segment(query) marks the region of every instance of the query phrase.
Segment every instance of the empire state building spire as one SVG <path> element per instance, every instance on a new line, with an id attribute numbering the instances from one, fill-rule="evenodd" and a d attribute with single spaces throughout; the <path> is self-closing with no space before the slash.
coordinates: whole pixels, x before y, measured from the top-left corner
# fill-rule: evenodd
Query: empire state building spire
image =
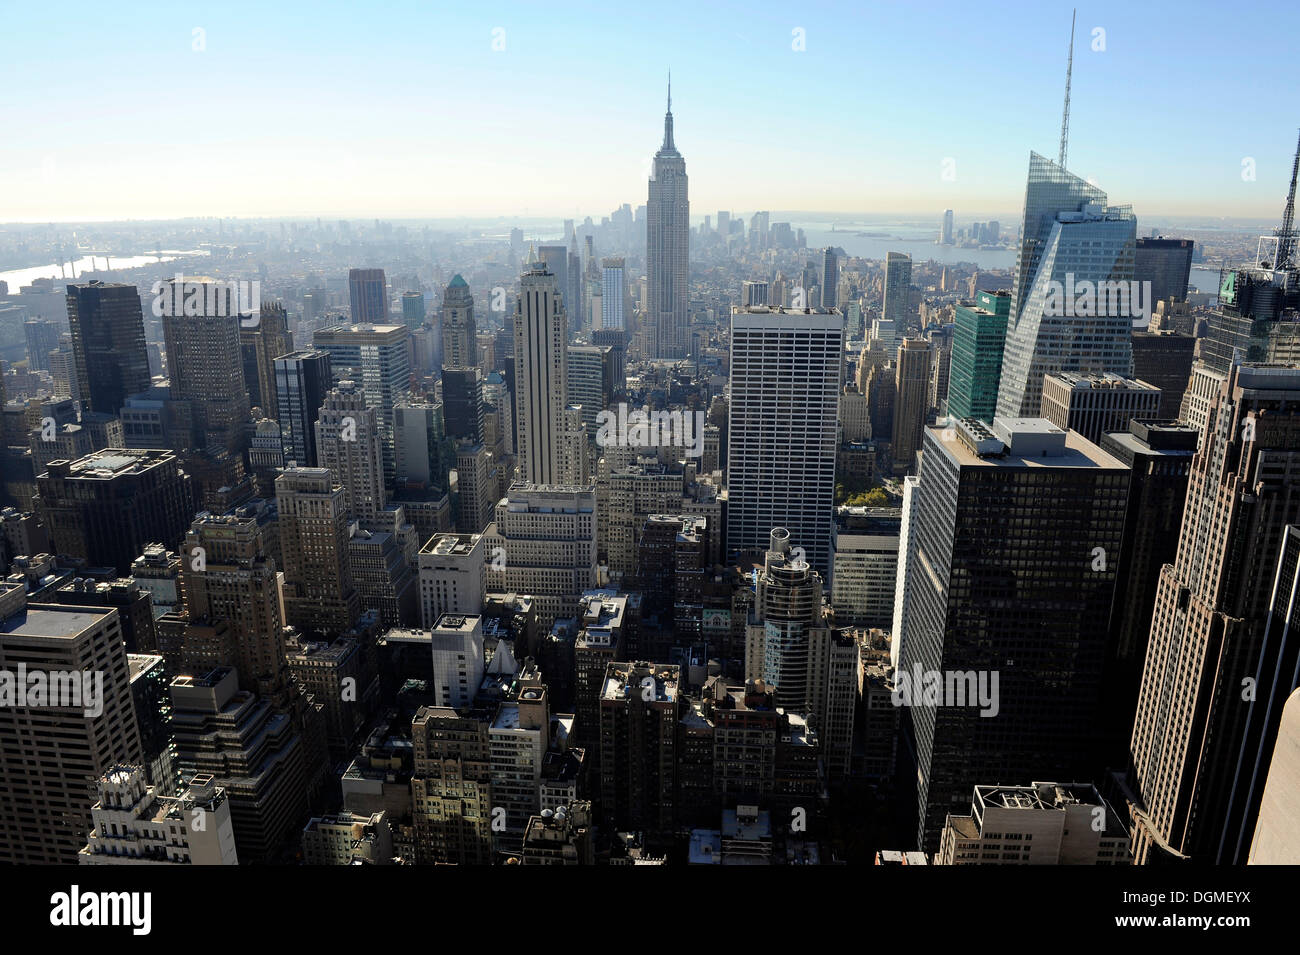
<path id="1" fill-rule="evenodd" d="M 664 137 L 660 152 L 669 154 L 676 153 L 673 136 L 673 119 L 671 109 L 671 73 L 669 70 L 668 79 L 667 110 L 665 115 L 664 126 Z"/>
<path id="2" fill-rule="evenodd" d="M 671 73 L 668 82 L 668 107 L 665 115 L 663 144 L 654 157 L 647 198 L 647 299 L 644 353 L 653 359 L 676 359 L 685 357 L 688 325 L 689 243 L 689 216 L 688 183 L 684 159 L 675 147 L 671 106 Z"/>

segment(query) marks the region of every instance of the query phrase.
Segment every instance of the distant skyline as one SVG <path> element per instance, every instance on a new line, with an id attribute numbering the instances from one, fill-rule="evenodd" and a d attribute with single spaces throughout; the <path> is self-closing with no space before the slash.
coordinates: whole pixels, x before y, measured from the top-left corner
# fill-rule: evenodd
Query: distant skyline
<path id="1" fill-rule="evenodd" d="M 690 168 L 692 222 L 717 209 L 797 209 L 840 216 L 865 208 L 886 215 L 1011 218 L 1020 207 L 1030 150 L 1057 155 L 1071 4 L 1018 2 L 971 5 L 953 2 L 907 4 L 658 4 L 643 9 L 574 2 L 561 18 L 532 3 L 445 10 L 410 1 L 379 10 L 289 2 L 277 6 L 140 3 L 126 9 L 74 1 L 52 11 L 29 5 L 6 10 L 0 64 L 8 140 L 0 158 L 0 222 L 55 222 L 188 217 L 577 218 L 644 203 L 651 159 L 661 140 L 666 72 L 672 68 L 676 141 Z M 1175 216 L 1278 219 L 1284 200 L 1300 117 L 1257 106 L 1293 99 L 1292 42 L 1300 11 L 1275 4 L 1194 2 L 1180 4 L 1179 16 L 1114 1 L 1080 6 L 1074 61 L 1069 168 L 1104 188 L 1113 202 L 1132 204 L 1139 221 Z"/>

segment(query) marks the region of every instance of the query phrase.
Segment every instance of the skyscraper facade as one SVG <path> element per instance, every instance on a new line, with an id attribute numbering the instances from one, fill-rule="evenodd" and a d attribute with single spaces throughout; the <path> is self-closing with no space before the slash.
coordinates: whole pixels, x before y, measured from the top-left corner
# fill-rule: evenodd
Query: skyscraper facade
<path id="1" fill-rule="evenodd" d="M 188 307 L 183 314 L 164 314 L 163 325 L 171 399 L 188 403 L 192 423 L 191 447 L 240 453 L 245 443 L 245 425 L 249 418 L 249 391 L 245 386 L 240 317 L 230 313 L 218 295 L 208 289 L 208 281 L 185 281 L 183 293 L 187 306 L 196 286 L 201 288 L 203 307 L 200 314 L 192 314 Z M 171 291 L 165 286 L 162 294 L 171 295 L 173 302 L 182 296 L 182 289 Z"/>
<path id="2" fill-rule="evenodd" d="M 647 298 L 645 310 L 647 352 L 651 358 L 678 358 L 685 357 L 689 279 L 688 245 L 690 236 L 688 186 L 684 159 L 674 145 L 670 87 L 665 117 L 663 143 L 655 155 L 649 186 L 647 208 Z"/>
<path id="3" fill-rule="evenodd" d="M 1135 818 L 1134 855 L 1139 864 L 1168 859 L 1239 865 L 1247 859 L 1262 785 L 1261 745 L 1276 733 L 1281 704 L 1270 706 L 1278 681 L 1283 700 L 1293 687 L 1296 649 L 1284 626 L 1291 612 L 1270 613 L 1278 580 L 1284 604 L 1294 592 L 1295 545 L 1286 528 L 1300 522 L 1300 496 L 1296 488 L 1300 464 L 1300 367 L 1235 365 L 1214 398 L 1191 470 L 1176 561 L 1161 570 L 1131 745 Z"/>
<path id="4" fill-rule="evenodd" d="M 1097 292 L 1091 305 L 1074 306 L 1075 288 L 1082 294 L 1083 283 L 1120 283 L 1127 296 L 1133 276 L 1136 221 L 1129 206 L 1107 206 L 1107 194 L 1040 155 L 1032 152 L 1026 191 L 1022 245 L 1016 269 L 1000 383 L 998 415 L 1013 417 L 1034 417 L 1040 413 L 1043 375 L 1063 371 L 1088 373 L 1111 372 L 1129 377 L 1132 372 L 1132 299 L 1125 308 L 1119 299 Z"/>
<path id="5" fill-rule="evenodd" d="M 356 324 L 382 324 L 387 321 L 388 313 L 387 287 L 384 269 L 350 269 L 349 274 L 349 290 L 352 322 Z"/>
<path id="6" fill-rule="evenodd" d="M 978 421 L 961 421 L 952 429 L 927 429 L 919 477 L 909 508 L 902 610 L 898 677 L 912 688 L 903 716 L 904 742 L 917 773 L 918 839 L 927 852 L 937 850 L 946 815 L 961 812 L 972 785 L 986 777 L 1088 778 L 1093 761 L 1106 640 L 1105 622 L 1111 606 L 1128 494 L 1128 467 L 1073 432 L 1065 432 L 1042 419 L 995 419 L 991 429 Z M 939 674 L 940 686 L 958 687 L 947 674 L 970 674 L 957 692 L 936 699 L 921 693 L 927 674 Z"/>
<path id="7" fill-rule="evenodd" d="M 301 350 L 277 357 L 274 361 L 275 382 L 285 460 L 297 466 L 312 467 L 317 465 L 315 423 L 326 394 L 332 386 L 330 357 L 327 351 Z"/>
<path id="8" fill-rule="evenodd" d="M 530 255 L 520 282 L 520 292 L 514 320 L 516 368 L 516 422 L 518 455 L 525 482 L 543 485 L 560 483 L 563 453 L 560 440 L 564 425 L 564 413 L 567 403 L 567 326 L 557 278 L 535 255 Z"/>
<path id="9" fill-rule="evenodd" d="M 973 302 L 963 302 L 956 305 L 948 397 L 948 413 L 957 418 L 971 417 L 987 421 L 995 416 L 1007 322 L 1011 301 L 1009 293 L 980 291 Z"/>
<path id="10" fill-rule="evenodd" d="M 835 248 L 827 247 L 823 252 L 821 280 L 821 306 L 826 309 L 835 308 L 838 304 L 839 265 Z"/>
<path id="11" fill-rule="evenodd" d="M 477 355 L 478 347 L 473 296 L 467 283 L 460 274 L 455 274 L 444 293 L 442 309 L 442 326 L 443 366 L 450 368 L 468 368 L 478 366 Z"/>
<path id="12" fill-rule="evenodd" d="M 844 317 L 834 310 L 775 309 L 757 307 L 750 309 L 733 308 L 731 343 L 731 385 L 728 431 L 728 477 L 727 548 L 732 552 L 764 549 L 774 526 L 787 528 L 792 539 L 806 550 L 808 563 L 826 578 L 830 572 L 838 405 Z"/>
<path id="13" fill-rule="evenodd" d="M 1181 301 L 1186 299 L 1194 250 L 1194 240 L 1149 237 L 1136 239 L 1135 254 L 1134 279 L 1139 282 L 1151 281 L 1151 304 L 1171 298 Z"/>
<path id="14" fill-rule="evenodd" d="M 892 457 L 895 472 L 901 474 L 914 469 L 924 430 L 929 403 L 929 389 L 931 374 L 931 345 L 925 338 L 907 338 L 899 348 L 895 379 L 895 395 Z"/>
<path id="15" fill-rule="evenodd" d="M 275 481 L 279 515 L 279 529 L 285 579 L 285 615 L 287 623 L 305 630 L 336 636 L 352 627 L 360 611 L 360 599 L 353 580 L 349 559 L 348 507 L 347 492 L 333 477 L 329 468 L 286 468 Z"/>
<path id="16" fill-rule="evenodd" d="M 892 323 L 899 333 L 904 332 L 910 320 L 913 316 L 909 307 L 912 263 L 910 255 L 890 251 L 886 257 L 881 318 Z"/>
<path id="17" fill-rule="evenodd" d="M 410 384 L 410 332 L 406 325 L 350 325 L 318 330 L 313 337 L 313 348 L 330 353 L 332 372 L 336 380 L 350 378 L 363 386 L 367 401 L 378 413 L 383 450 L 385 481 L 393 481 L 395 465 L 392 430 L 394 406 L 407 395 Z"/>
<path id="18" fill-rule="evenodd" d="M 376 411 L 368 406 L 363 389 L 354 382 L 344 381 L 326 395 L 315 426 L 319 466 L 331 470 L 334 481 L 345 488 L 349 517 L 369 529 L 377 528 L 386 498 L 382 467 L 382 452 Z"/>
<path id="19" fill-rule="evenodd" d="M 621 257 L 610 257 L 602 260 L 601 296 L 601 329 L 626 330 L 627 284 L 626 280 L 625 259 Z"/>
<path id="20" fill-rule="evenodd" d="M 146 347 L 140 295 L 133 285 L 93 282 L 68 286 L 66 303 L 76 369 L 77 384 L 84 410 L 117 415 L 127 396 L 148 390 L 151 378 Z"/>

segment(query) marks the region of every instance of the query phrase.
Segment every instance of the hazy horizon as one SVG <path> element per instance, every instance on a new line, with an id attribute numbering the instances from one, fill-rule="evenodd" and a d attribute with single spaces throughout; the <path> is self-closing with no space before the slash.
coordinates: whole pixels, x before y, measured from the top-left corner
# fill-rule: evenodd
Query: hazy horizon
<path id="1" fill-rule="evenodd" d="M 686 160 L 694 219 L 717 209 L 802 209 L 822 216 L 860 207 L 891 215 L 954 210 L 967 221 L 1019 208 L 1030 150 L 1057 157 L 1071 5 L 1012 2 L 974 8 L 945 0 L 925 5 L 704 6 L 666 2 L 646 11 L 577 3 L 561 18 L 531 5 L 469 11 L 400 3 L 388 10 L 329 9 L 294 1 L 277 7 L 140 4 L 127 9 L 77 2 L 59 9 L 75 30 L 51 29 L 47 11 L 29 5 L 6 13 L 10 35 L 24 37 L 2 63 L 12 140 L 0 161 L 0 174 L 10 185 L 0 220 L 18 223 L 132 221 L 201 217 L 243 218 L 582 217 L 645 201 L 650 160 L 662 137 L 666 72 L 672 70 L 676 143 Z M 1272 30 L 1261 30 L 1248 2 L 1228 18 L 1207 2 L 1184 3 L 1178 16 L 1106 1 L 1080 10 L 1075 42 L 1068 167 L 1144 218 L 1181 216 L 1278 218 L 1296 148 L 1292 116 L 1225 123 L 1268 89 L 1289 89 L 1292 9 L 1267 11 Z M 1206 70 L 1234 48 L 1251 51 L 1250 71 Z"/>

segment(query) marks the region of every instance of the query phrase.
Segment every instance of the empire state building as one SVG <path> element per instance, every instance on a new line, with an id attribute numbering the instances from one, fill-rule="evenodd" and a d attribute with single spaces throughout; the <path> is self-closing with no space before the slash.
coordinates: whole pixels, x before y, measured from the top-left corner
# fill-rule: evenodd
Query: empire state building
<path id="1" fill-rule="evenodd" d="M 688 183 L 684 159 L 674 145 L 671 106 L 671 84 L 669 80 L 663 143 L 654 156 L 652 173 L 649 183 L 647 210 L 647 300 L 645 330 L 645 344 L 648 357 L 670 359 L 685 357 L 688 320 L 688 267 L 689 221 Z"/>

